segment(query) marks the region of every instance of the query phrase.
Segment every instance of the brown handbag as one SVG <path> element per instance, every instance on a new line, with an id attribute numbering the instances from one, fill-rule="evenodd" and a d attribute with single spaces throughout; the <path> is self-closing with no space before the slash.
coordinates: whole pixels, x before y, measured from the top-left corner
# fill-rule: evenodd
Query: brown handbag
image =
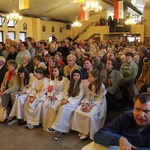
<path id="1" fill-rule="evenodd" d="M 8 115 L 6 108 L 2 106 L 0 106 L 0 122 L 4 122 Z"/>

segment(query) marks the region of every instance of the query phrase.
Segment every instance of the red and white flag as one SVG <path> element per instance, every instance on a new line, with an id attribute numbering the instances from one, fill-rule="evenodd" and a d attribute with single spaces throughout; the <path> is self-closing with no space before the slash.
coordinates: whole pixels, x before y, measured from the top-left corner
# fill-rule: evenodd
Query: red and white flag
<path id="1" fill-rule="evenodd" d="M 84 9 L 85 5 L 81 5 L 81 14 L 80 12 L 81 16 L 81 21 L 85 21 L 89 20 L 89 12 L 86 12 Z"/>
<path id="2" fill-rule="evenodd" d="M 124 14 L 123 5 L 123 1 L 114 1 L 114 18 L 117 19 L 117 18 L 122 19 L 124 18 Z"/>

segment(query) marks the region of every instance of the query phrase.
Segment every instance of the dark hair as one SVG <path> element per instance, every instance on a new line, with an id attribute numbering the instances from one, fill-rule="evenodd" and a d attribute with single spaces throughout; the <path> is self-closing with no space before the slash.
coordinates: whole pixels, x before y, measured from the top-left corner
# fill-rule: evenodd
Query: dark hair
<path id="1" fill-rule="evenodd" d="M 89 58 L 85 58 L 83 61 L 84 64 L 85 61 L 89 61 L 92 65 L 94 61 L 93 60 Z"/>
<path id="2" fill-rule="evenodd" d="M 141 102 L 139 103 L 145 104 L 143 103 L 150 102 L 150 94 L 146 93 L 142 93 L 143 94 L 136 95 L 133 99 L 134 103 L 138 100 Z"/>
<path id="3" fill-rule="evenodd" d="M 90 58 L 90 54 L 88 52 L 84 52 L 83 55 L 88 56 L 86 57 Z"/>
<path id="4" fill-rule="evenodd" d="M 43 67 L 39 67 L 35 69 L 35 72 L 38 73 L 43 74 L 45 77 L 46 71 Z"/>
<path id="5" fill-rule="evenodd" d="M 113 68 L 115 67 L 115 61 L 113 60 L 108 60 L 106 61 L 111 61 Z"/>
<path id="6" fill-rule="evenodd" d="M 7 61 L 7 66 L 8 64 L 11 65 L 16 69 L 17 69 L 17 64 L 15 60 L 11 60 Z"/>
<path id="7" fill-rule="evenodd" d="M 65 77 L 63 67 L 61 66 L 54 66 L 52 70 L 52 74 L 51 78 L 53 81 L 55 77 L 53 75 L 53 71 L 55 68 L 58 69 L 59 73 L 59 78 L 58 76 L 59 81 L 61 81 L 63 77 L 64 75 Z"/>
<path id="8" fill-rule="evenodd" d="M 75 96 L 79 95 L 80 90 L 80 86 L 82 79 L 82 75 L 80 70 L 76 69 L 74 69 L 71 74 L 70 83 L 69 82 L 68 96 L 77 97 Z M 74 74 L 75 73 L 79 73 L 80 74 L 80 78 L 76 84 L 74 78 L 73 80 Z"/>
<path id="9" fill-rule="evenodd" d="M 90 58 L 92 59 L 91 60 L 94 62 L 92 64 L 95 69 L 98 69 L 99 68 L 99 64 L 95 56 L 94 56 Z"/>
<path id="10" fill-rule="evenodd" d="M 72 46 L 73 44 L 73 46 L 76 45 L 78 46 L 78 43 L 77 42 L 73 42 Z"/>
<path id="11" fill-rule="evenodd" d="M 19 73 L 24 73 L 25 76 L 24 81 L 24 85 L 28 85 L 29 81 L 29 73 L 27 69 L 25 68 L 27 67 L 20 67 L 18 70 L 18 76 L 19 78 Z"/>
<path id="12" fill-rule="evenodd" d="M 32 37 L 27 37 L 25 38 L 31 42 L 32 41 Z"/>
<path id="13" fill-rule="evenodd" d="M 95 82 L 95 92 L 97 95 L 100 90 L 102 84 L 100 78 L 100 72 L 96 69 L 92 70 L 90 73 L 94 78 L 98 78 L 97 79 Z M 88 86 L 88 87 L 92 92 L 92 85 L 91 82 Z"/>
<path id="14" fill-rule="evenodd" d="M 26 49 L 28 46 L 29 45 L 25 42 L 21 42 L 21 44 L 23 44 Z"/>
<path id="15" fill-rule="evenodd" d="M 47 44 L 46 43 L 41 41 L 40 44 L 41 45 L 42 43 L 45 47 Z"/>
<path id="16" fill-rule="evenodd" d="M 132 52 L 128 52 L 127 51 L 126 56 L 132 56 L 130 57 L 134 58 L 134 54 Z"/>
<path id="17" fill-rule="evenodd" d="M 46 54 L 44 58 L 49 57 L 50 59 L 51 55 L 49 54 L 50 53 Z"/>
<path id="18" fill-rule="evenodd" d="M 41 62 L 43 62 L 43 57 L 39 55 L 34 56 L 34 59 L 36 59 Z"/>

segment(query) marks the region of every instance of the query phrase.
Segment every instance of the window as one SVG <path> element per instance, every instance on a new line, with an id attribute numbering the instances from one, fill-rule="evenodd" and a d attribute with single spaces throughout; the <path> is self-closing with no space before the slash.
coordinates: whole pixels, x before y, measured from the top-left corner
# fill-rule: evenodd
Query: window
<path id="1" fill-rule="evenodd" d="M 15 32 L 13 31 L 8 31 L 8 36 L 11 40 L 15 40 L 16 38 Z"/>
<path id="2" fill-rule="evenodd" d="M 20 39 L 23 41 L 25 41 L 26 37 L 26 32 L 20 32 Z"/>
<path id="3" fill-rule="evenodd" d="M 62 27 L 59 28 L 60 33 L 62 33 Z"/>
<path id="4" fill-rule="evenodd" d="M 46 32 L 46 28 L 43 24 L 42 28 L 42 32 Z"/>
<path id="5" fill-rule="evenodd" d="M 0 27 L 2 27 L 4 23 L 5 19 L 6 18 L 1 15 L 0 16 Z"/>
<path id="6" fill-rule="evenodd" d="M 18 22 L 14 20 L 10 20 L 7 22 L 7 26 L 11 28 L 15 28 L 15 27 L 17 23 Z"/>
<path id="7" fill-rule="evenodd" d="M 4 32 L 0 31 L 0 42 L 3 42 L 3 33 Z"/>
<path id="8" fill-rule="evenodd" d="M 53 32 L 55 32 L 55 29 L 52 25 L 51 30 Z"/>

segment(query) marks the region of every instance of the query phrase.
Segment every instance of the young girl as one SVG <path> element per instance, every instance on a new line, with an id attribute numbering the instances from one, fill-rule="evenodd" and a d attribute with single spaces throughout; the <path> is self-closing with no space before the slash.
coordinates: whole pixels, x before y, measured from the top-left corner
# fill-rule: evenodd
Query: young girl
<path id="1" fill-rule="evenodd" d="M 45 77 L 45 69 L 41 68 L 43 67 L 39 67 L 35 69 L 35 78 L 32 83 L 28 90 L 29 95 L 28 99 L 25 104 L 24 108 L 25 118 L 27 122 L 27 125 L 28 129 L 32 129 L 36 126 L 38 126 L 41 122 L 41 113 L 43 101 L 45 100 L 45 98 L 44 96 L 48 88 L 48 78 Z"/>
<path id="2" fill-rule="evenodd" d="M 52 70 L 52 75 L 50 83 L 52 87 L 52 89 L 48 91 L 46 100 L 43 105 L 42 125 L 43 125 L 44 130 L 46 130 L 46 128 L 49 132 L 49 129 L 48 129 L 53 123 L 55 119 L 57 114 L 58 108 L 60 106 L 61 102 L 63 96 L 65 91 L 65 87 L 66 87 L 69 81 L 68 80 L 65 76 L 64 78 L 64 74 L 62 66 L 55 66 Z"/>
<path id="3" fill-rule="evenodd" d="M 84 85 L 82 81 L 82 79 L 81 72 L 78 70 L 76 69 L 72 71 L 71 78 L 69 85 L 66 90 L 66 93 L 64 97 L 61 101 L 61 106 L 59 108 L 58 113 L 54 122 L 52 125 L 50 130 L 55 129 L 53 130 L 59 131 L 58 135 L 56 135 L 54 139 L 57 140 L 58 140 L 66 133 L 70 132 L 71 128 L 72 116 L 75 109 L 79 104 L 82 98 L 83 98 L 84 92 Z"/>
<path id="4" fill-rule="evenodd" d="M 79 137 L 80 135 L 80 139 L 84 139 L 88 137 L 90 133 L 90 138 L 93 139 L 93 137 L 94 133 L 98 131 L 98 129 L 102 127 L 104 124 L 106 116 L 106 109 L 107 103 L 106 105 L 106 100 L 105 96 L 106 92 L 104 85 L 101 83 L 100 78 L 100 74 L 98 70 L 92 70 L 89 74 L 89 79 L 88 77 L 89 82 L 86 91 L 86 95 L 84 99 L 82 100 L 82 104 L 75 110 L 73 120 L 72 129 L 77 131 L 80 132 Z"/>

